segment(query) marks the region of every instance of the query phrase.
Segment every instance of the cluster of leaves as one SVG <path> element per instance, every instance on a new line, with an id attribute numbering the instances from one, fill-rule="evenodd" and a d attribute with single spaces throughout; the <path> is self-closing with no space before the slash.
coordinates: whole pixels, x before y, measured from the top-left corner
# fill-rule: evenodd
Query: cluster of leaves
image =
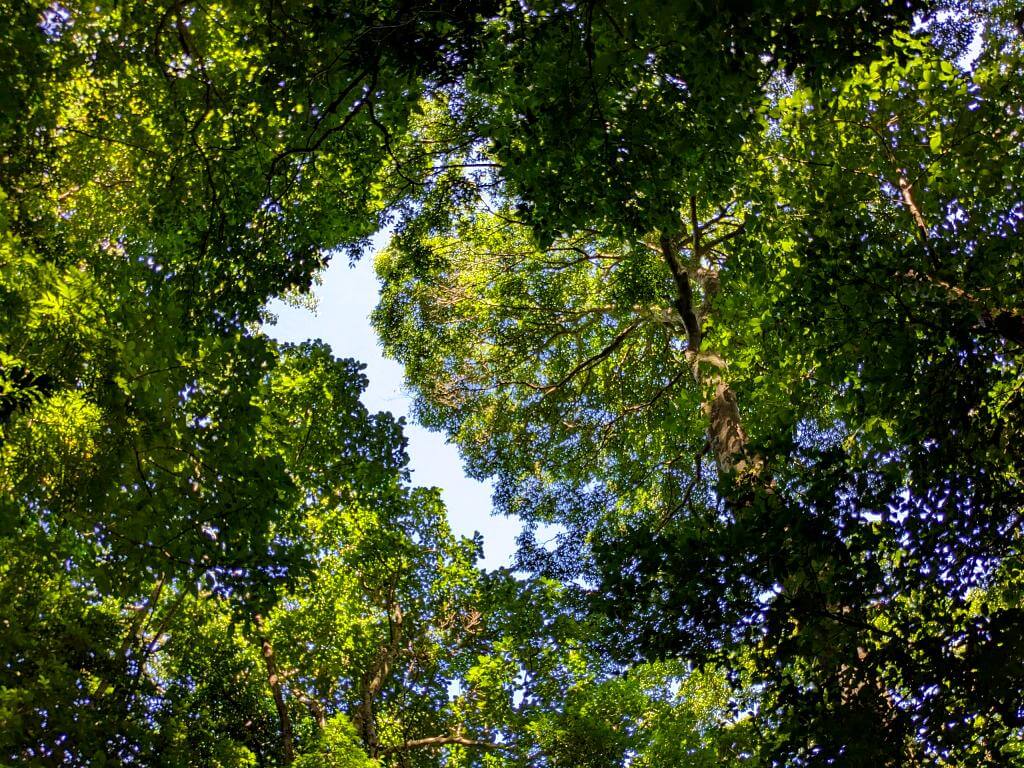
<path id="1" fill-rule="evenodd" d="M 730 188 L 735 155 L 746 133 L 754 129 L 764 86 L 776 67 L 804 72 L 812 81 L 842 68 L 894 26 L 908 21 L 918 4 L 906 1 L 869 3 L 771 1 L 754 3 L 657 2 L 644 0 L 568 3 L 546 1 L 514 4 L 491 29 L 487 45 L 467 76 L 467 89 L 489 105 L 477 130 L 489 143 L 495 159 L 501 164 L 508 195 L 516 200 L 542 242 L 578 228 L 599 228 L 604 232 L 635 235 L 672 225 L 681 194 L 719 195 Z"/>
<path id="2" fill-rule="evenodd" d="M 1020 250 L 1024 34 L 1013 2 L 952 3 L 936 12 L 915 2 L 583 3 L 212 1 L 54 3 L 0 0 L 0 310 L 0 759 L 21 764 L 593 766 L 1009 763 L 1022 755 L 1024 647 L 1020 541 L 1024 266 Z M 331 252 L 359 253 L 371 233 L 396 218 L 394 244 L 377 262 L 384 289 L 375 319 L 387 349 L 404 363 L 422 421 L 451 435 L 475 476 L 495 478 L 497 508 L 526 518 L 518 575 L 478 570 L 479 541 L 452 536 L 437 491 L 409 487 L 401 424 L 361 406 L 362 374 L 322 345 L 279 346 L 259 330 L 268 299 L 306 292 Z M 538 524 L 560 525 L 554 548 L 535 543 Z"/>
<path id="3" fill-rule="evenodd" d="M 387 160 L 375 123 L 401 127 L 419 98 L 421 66 L 442 82 L 448 75 L 442 49 L 461 50 L 473 29 L 439 13 L 382 4 L 358 13 L 305 3 L 61 3 L 3 3 L 0 182 L 0 531 L 3 540 L 2 759 L 44 764 L 136 759 L 151 739 L 165 685 L 148 671 L 188 603 L 201 591 L 226 602 L 236 619 L 274 603 L 281 582 L 291 583 L 315 564 L 302 513 L 310 505 L 305 480 L 346 457 L 349 483 L 395 485 L 402 447 L 396 426 L 355 408 L 361 380 L 353 364 L 319 362 L 325 383 L 346 396 L 336 407 L 319 402 L 315 391 L 285 415 L 259 392 L 285 376 L 284 359 L 324 358 L 323 350 L 282 351 L 252 326 L 267 299 L 307 285 L 331 248 L 357 246 L 378 227 L 385 191 L 378 177 Z M 336 443 L 315 454 L 296 449 L 278 424 L 320 410 Z"/>
<path id="4" fill-rule="evenodd" d="M 674 13 L 631 3 L 570 6 L 528 7 L 499 34 L 533 43 L 485 58 L 468 79 L 462 105 L 449 113 L 475 151 L 498 166 L 488 178 L 434 184 L 377 264 L 384 292 L 375 319 L 387 350 L 404 363 L 422 421 L 449 432 L 476 475 L 496 478 L 498 509 L 564 527 L 553 552 L 524 539 L 521 566 L 553 577 L 595 584 L 596 605 L 612 617 L 622 659 L 681 658 L 752 669 L 760 694 L 756 722 L 765 756 L 785 764 L 985 764 L 1019 759 L 1024 725 L 1020 585 L 1021 348 L 1024 338 L 1021 250 L 1021 28 L 1013 3 L 950 5 L 909 32 L 834 26 L 831 46 L 786 48 L 823 56 L 833 67 L 784 57 L 765 23 L 750 46 L 726 24 L 658 23 Z M 777 11 L 788 40 L 815 33 Z"/>
<path id="5" fill-rule="evenodd" d="M 358 400 L 366 384 L 357 362 L 335 359 L 323 344 L 279 345 L 259 330 L 268 299 L 304 292 L 332 252 L 358 253 L 398 198 L 438 174 L 421 129 L 437 115 L 421 103 L 426 89 L 448 89 L 477 53 L 489 4 L 279 2 L 3 2 L 0 59 L 0 544 L 0 762 L 27 765 L 307 766 L 613 764 L 681 749 L 715 763 L 746 759 L 746 732 L 728 708 L 722 677 L 673 666 L 645 669 L 628 685 L 593 640 L 601 631 L 578 611 L 566 586 L 478 570 L 479 540 L 453 537 L 436 489 L 409 488 L 402 426 L 387 414 L 370 415 Z M 628 689 L 629 707 L 612 704 Z"/>

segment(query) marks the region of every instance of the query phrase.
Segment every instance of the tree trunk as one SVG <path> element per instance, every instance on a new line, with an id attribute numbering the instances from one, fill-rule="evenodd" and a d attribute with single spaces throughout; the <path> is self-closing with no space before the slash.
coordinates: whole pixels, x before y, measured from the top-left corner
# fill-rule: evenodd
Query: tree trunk
<path id="1" fill-rule="evenodd" d="M 704 395 L 702 409 L 708 421 L 708 437 L 720 476 L 742 474 L 762 465 L 762 461 L 745 457 L 748 436 L 743 427 L 736 396 L 725 376 L 726 363 L 718 354 L 703 350 L 703 321 L 710 308 L 710 299 L 717 287 L 717 275 L 711 270 L 700 269 L 701 260 L 705 254 L 702 247 L 702 230 L 697 218 L 695 197 L 690 199 L 692 231 L 688 239 L 692 251 L 691 270 L 683 264 L 678 251 L 678 241 L 665 235 L 660 240 L 663 255 L 676 283 L 677 293 L 674 305 L 687 332 L 687 349 L 685 354 L 695 382 Z M 690 275 L 692 269 L 706 299 L 699 314 L 694 306 L 692 286 Z"/>
<path id="2" fill-rule="evenodd" d="M 690 198 L 691 233 L 684 238 L 662 237 L 660 241 L 663 255 L 672 273 L 677 289 L 674 305 L 686 330 L 688 345 L 685 355 L 695 381 L 702 393 L 702 409 L 707 419 L 708 440 L 715 459 L 720 478 L 740 479 L 740 487 L 729 490 L 729 483 L 722 486 L 728 502 L 735 507 L 747 506 L 755 495 L 770 496 L 775 495 L 775 483 L 762 455 L 748 451 L 748 436 L 743 426 L 737 397 L 726 377 L 726 362 L 719 354 L 704 348 L 703 323 L 712 311 L 712 300 L 718 288 L 717 271 L 701 267 L 706 252 L 702 244 L 702 229 L 697 217 L 696 199 Z M 870 683 L 860 679 L 850 664 L 840 664 L 837 671 L 843 705 L 874 712 L 882 729 L 893 729 L 899 716 L 899 711 L 881 680 L 873 674 Z M 883 766 L 905 764 L 909 754 L 905 749 L 900 756 L 884 755 L 879 764 Z M 694 308 L 691 270 L 705 300 L 699 311 Z M 684 263 L 679 252 L 684 242 L 692 251 L 689 267 Z M 924 222 L 914 205 L 915 219 L 919 226 Z M 849 606 L 837 609 L 842 613 L 849 611 Z M 905 199 L 913 200 L 908 188 Z M 830 615 L 826 605 L 821 615 Z"/>
<path id="3" fill-rule="evenodd" d="M 372 760 L 380 756 L 381 750 L 375 721 L 374 702 L 387 680 L 393 662 L 399 650 L 403 635 L 403 625 L 404 615 L 400 606 L 392 593 L 388 600 L 388 639 L 386 644 L 379 649 L 378 657 L 363 677 L 361 683 L 361 698 L 354 714 L 353 719 L 363 741 L 367 753 Z"/>
<path id="4" fill-rule="evenodd" d="M 254 622 L 261 644 L 261 648 L 266 668 L 268 683 L 272 693 L 280 723 L 282 759 L 285 765 L 291 765 L 294 761 L 294 739 L 292 725 L 284 695 L 273 649 L 269 639 L 264 632 L 264 624 L 261 616 L 257 613 L 254 617 Z"/>

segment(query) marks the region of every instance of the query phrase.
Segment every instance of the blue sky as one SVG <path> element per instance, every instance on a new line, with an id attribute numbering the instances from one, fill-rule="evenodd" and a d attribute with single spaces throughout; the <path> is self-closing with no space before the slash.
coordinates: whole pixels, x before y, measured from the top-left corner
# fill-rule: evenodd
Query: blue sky
<path id="1" fill-rule="evenodd" d="M 328 343 L 337 357 L 353 357 L 365 364 L 370 384 L 362 400 L 371 411 L 388 411 L 408 419 L 405 431 L 408 441 L 413 484 L 440 488 L 447 507 L 452 528 L 456 533 L 469 536 L 478 531 L 484 535 L 484 567 L 494 568 L 509 564 L 521 526 L 517 520 L 491 514 L 490 486 L 465 477 L 456 447 L 447 443 L 442 435 L 428 431 L 412 422 L 410 415 L 411 400 L 403 386 L 401 365 L 383 357 L 380 345 L 369 321 L 369 315 L 377 301 L 378 285 L 373 269 L 373 256 L 368 254 L 352 268 L 344 257 L 334 259 L 323 276 L 323 283 L 315 290 L 319 303 L 315 312 L 274 303 L 270 310 L 278 316 L 277 324 L 265 330 L 282 341 L 297 342 L 318 338 Z M 382 234 L 373 243 L 378 247 L 386 240 Z"/>

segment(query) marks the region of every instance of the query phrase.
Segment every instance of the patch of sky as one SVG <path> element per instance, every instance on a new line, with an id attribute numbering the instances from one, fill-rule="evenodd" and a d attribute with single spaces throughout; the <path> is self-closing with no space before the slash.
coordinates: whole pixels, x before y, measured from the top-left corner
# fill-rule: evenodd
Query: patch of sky
<path id="1" fill-rule="evenodd" d="M 293 306 L 281 301 L 274 301 L 268 309 L 277 322 L 264 328 L 267 333 L 280 341 L 298 343 L 311 339 L 320 339 L 329 344 L 337 357 L 351 357 L 365 364 L 369 385 L 361 400 L 371 412 L 387 411 L 408 421 L 405 427 L 413 483 L 420 486 L 438 487 L 448 510 L 450 523 L 456 535 L 471 536 L 478 530 L 484 537 L 484 557 L 480 564 L 488 569 L 511 565 L 522 524 L 518 520 L 491 514 L 491 484 L 470 479 L 465 475 L 457 448 L 446 441 L 443 435 L 425 429 L 411 420 L 412 398 L 404 386 L 402 368 L 397 362 L 385 358 L 369 317 L 378 299 L 379 287 L 373 268 L 373 255 L 387 243 L 387 232 L 374 237 L 370 252 L 352 266 L 343 256 L 334 258 L 323 275 L 320 285 L 314 287 L 316 306 Z"/>

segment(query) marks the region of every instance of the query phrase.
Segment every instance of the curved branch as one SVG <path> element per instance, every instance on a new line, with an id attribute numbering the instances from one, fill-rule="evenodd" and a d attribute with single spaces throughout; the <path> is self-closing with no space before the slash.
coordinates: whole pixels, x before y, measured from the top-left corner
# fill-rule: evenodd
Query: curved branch
<path id="1" fill-rule="evenodd" d="M 615 352 L 626 340 L 633 331 L 640 325 L 642 321 L 638 320 L 632 323 L 622 331 L 602 350 L 593 356 L 575 366 L 569 373 L 556 383 L 545 387 L 545 395 L 552 393 L 560 389 L 581 373 L 592 368 Z"/>

